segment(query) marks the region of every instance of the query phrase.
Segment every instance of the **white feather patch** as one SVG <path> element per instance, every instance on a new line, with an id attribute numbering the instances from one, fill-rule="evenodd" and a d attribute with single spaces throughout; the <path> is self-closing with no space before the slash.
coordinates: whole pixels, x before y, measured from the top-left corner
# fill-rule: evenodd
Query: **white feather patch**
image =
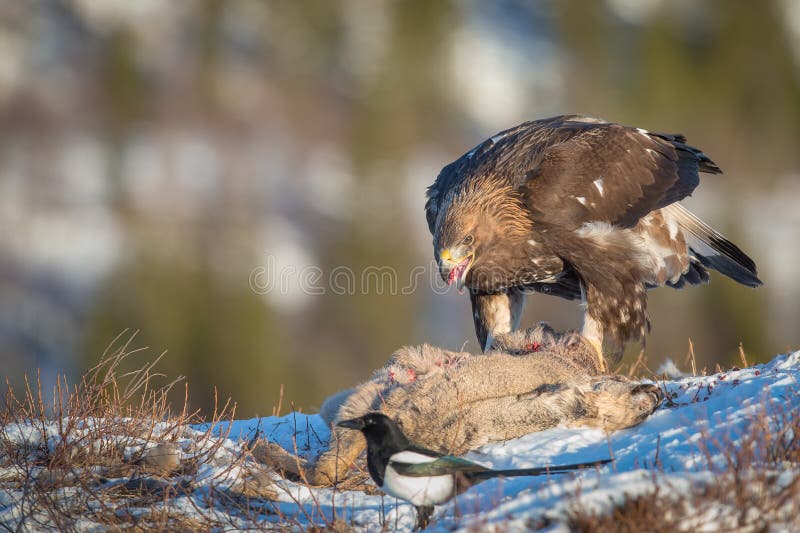
<path id="1" fill-rule="evenodd" d="M 425 477 L 414 477 L 400 475 L 392 466 L 392 462 L 399 462 L 413 464 L 433 462 L 437 458 L 409 451 L 405 451 L 392 455 L 386 469 L 383 482 L 382 490 L 390 495 L 406 501 L 416 506 L 431 505 L 438 505 L 447 501 L 454 495 L 454 479 L 452 475 L 448 475 Z"/>
<path id="2" fill-rule="evenodd" d="M 599 178 L 593 181 L 594 185 L 598 191 L 601 197 L 604 195 L 603 178 Z"/>
<path id="3" fill-rule="evenodd" d="M 594 221 L 585 223 L 574 232 L 580 237 L 591 240 L 602 246 L 609 246 L 622 247 L 631 251 L 631 259 L 634 259 L 648 271 L 655 268 L 645 237 L 629 229 L 620 228 L 606 222 L 598 221 Z"/>
<path id="4" fill-rule="evenodd" d="M 663 208 L 662 212 L 665 221 L 669 232 L 669 238 L 674 240 L 678 236 L 679 226 L 678 222 L 674 216 L 672 216 L 671 212 Z"/>
<path id="5" fill-rule="evenodd" d="M 406 450 L 394 454 L 390 457 L 390 461 L 393 461 L 411 464 L 419 464 L 433 462 L 439 458 L 437 457 L 433 457 L 423 454 Z"/>
<path id="6" fill-rule="evenodd" d="M 585 223 L 574 232 L 581 237 L 595 239 L 608 237 L 607 236 L 611 233 L 617 230 L 618 228 L 606 222 L 599 221 L 589 222 Z"/>

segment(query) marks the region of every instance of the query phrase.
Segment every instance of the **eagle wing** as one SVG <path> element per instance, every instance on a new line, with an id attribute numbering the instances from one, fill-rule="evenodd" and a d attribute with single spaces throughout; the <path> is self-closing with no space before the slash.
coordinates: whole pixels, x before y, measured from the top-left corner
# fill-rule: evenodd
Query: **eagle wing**
<path id="1" fill-rule="evenodd" d="M 501 175 L 526 195 L 533 219 L 573 229 L 588 221 L 601 221 L 623 227 L 632 227 L 647 213 L 675 202 L 689 195 L 699 183 L 698 171 L 721 174 L 719 167 L 699 150 L 687 145 L 682 135 L 657 133 L 603 121 L 593 117 L 570 115 L 524 123 L 494 135 L 442 169 L 434 183 L 427 189 L 426 218 L 430 231 L 434 235 L 437 218 L 447 195 L 471 180 L 488 174 Z"/>
<path id="2" fill-rule="evenodd" d="M 587 222 L 603 222 L 622 228 L 630 228 L 651 211 L 667 206 L 689 195 L 699 183 L 698 171 L 721 173 L 720 169 L 702 152 L 685 144 L 685 138 L 679 135 L 658 134 L 616 124 L 592 124 L 566 140 L 545 148 L 538 164 L 527 173 L 527 180 L 523 188 L 533 221 L 572 231 Z"/>
<path id="3" fill-rule="evenodd" d="M 660 285 L 683 274 L 690 265 L 689 250 L 684 245 L 671 250 L 672 231 L 662 217 L 645 217 L 688 196 L 699 183 L 699 172 L 721 173 L 720 169 L 702 152 L 686 144 L 683 136 L 651 133 L 645 130 L 607 123 L 597 123 L 587 127 L 563 141 L 551 145 L 544 149 L 537 165 L 532 167 L 521 190 L 538 236 L 552 252 L 566 260 L 579 274 L 585 289 L 588 315 L 613 341 L 618 352 L 629 339 L 642 339 L 649 326 L 646 310 L 646 287 L 650 284 Z M 661 241 L 667 244 L 668 257 L 663 257 Z"/>

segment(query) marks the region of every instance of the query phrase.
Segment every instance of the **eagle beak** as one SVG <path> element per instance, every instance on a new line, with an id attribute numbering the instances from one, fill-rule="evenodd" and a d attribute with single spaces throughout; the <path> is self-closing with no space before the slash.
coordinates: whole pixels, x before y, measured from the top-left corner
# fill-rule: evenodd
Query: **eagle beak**
<path id="1" fill-rule="evenodd" d="M 474 261 L 474 253 L 470 253 L 463 257 L 454 258 L 449 249 L 445 249 L 440 255 L 440 274 L 449 286 L 455 281 L 458 289 L 462 289 L 467 275 Z"/>

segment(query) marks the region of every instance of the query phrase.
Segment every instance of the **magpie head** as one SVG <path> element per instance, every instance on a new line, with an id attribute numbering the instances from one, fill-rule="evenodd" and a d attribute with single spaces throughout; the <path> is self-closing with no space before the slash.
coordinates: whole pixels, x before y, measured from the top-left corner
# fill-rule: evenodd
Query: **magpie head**
<path id="1" fill-rule="evenodd" d="M 351 429 L 360 430 L 364 435 L 369 445 L 382 447 L 390 450 L 394 452 L 402 450 L 409 446 L 409 442 L 396 422 L 382 413 L 376 412 L 370 412 L 360 417 L 339 422 L 337 426 Z"/>

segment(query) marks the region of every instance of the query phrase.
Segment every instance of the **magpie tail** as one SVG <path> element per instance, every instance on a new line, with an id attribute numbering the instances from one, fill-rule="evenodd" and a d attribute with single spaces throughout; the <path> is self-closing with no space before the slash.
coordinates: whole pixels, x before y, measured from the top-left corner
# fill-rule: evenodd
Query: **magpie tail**
<path id="1" fill-rule="evenodd" d="M 567 472 L 598 467 L 610 463 L 612 459 L 605 459 L 594 461 L 564 465 L 560 465 L 520 469 L 494 470 L 488 470 L 469 473 L 469 478 L 476 481 L 480 481 L 497 477 L 508 477 L 535 476 L 566 473 Z"/>

